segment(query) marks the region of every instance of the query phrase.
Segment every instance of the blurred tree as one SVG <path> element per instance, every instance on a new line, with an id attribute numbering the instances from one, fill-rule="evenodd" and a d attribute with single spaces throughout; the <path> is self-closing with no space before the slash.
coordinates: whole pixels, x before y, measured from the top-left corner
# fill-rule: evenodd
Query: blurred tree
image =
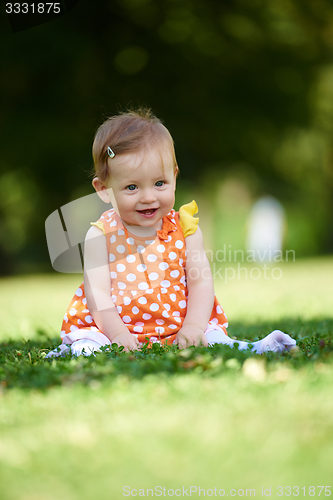
<path id="1" fill-rule="evenodd" d="M 0 91 L 3 98 L 0 119 L 2 138 L 0 166 L 0 273 L 50 269 L 45 242 L 44 221 L 51 212 L 73 198 L 90 192 L 91 146 L 94 132 L 104 117 L 131 106 L 146 104 L 162 118 L 174 137 L 182 182 L 190 181 L 201 186 L 207 173 L 206 190 L 216 196 L 218 184 L 215 180 L 233 171 L 238 164 L 256 178 L 253 196 L 269 193 L 282 200 L 294 224 L 303 228 L 300 251 L 304 253 L 333 251 L 333 172 L 332 168 L 333 88 L 333 7 L 329 0 L 148 0 L 81 1 L 67 15 L 29 30 L 11 34 L 8 20 L 2 14 Z"/>

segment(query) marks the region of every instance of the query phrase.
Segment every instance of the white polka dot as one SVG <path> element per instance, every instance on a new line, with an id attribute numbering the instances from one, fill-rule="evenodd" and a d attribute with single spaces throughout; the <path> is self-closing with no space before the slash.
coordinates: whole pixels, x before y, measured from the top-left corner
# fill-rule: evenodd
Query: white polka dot
<path id="1" fill-rule="evenodd" d="M 161 293 L 165 294 L 166 292 L 167 294 L 167 289 L 165 288 L 161 288 Z"/>
<path id="2" fill-rule="evenodd" d="M 134 291 L 131 291 L 132 296 L 138 295 L 136 294 L 139 293 L 135 290 L 132 290 Z"/>
<path id="3" fill-rule="evenodd" d="M 143 331 L 143 328 L 139 326 L 134 326 L 133 329 L 133 331 L 139 332 L 139 333 Z"/>
<path id="4" fill-rule="evenodd" d="M 181 300 L 179 303 L 179 307 L 182 309 L 186 308 L 187 304 L 185 300 Z"/>
<path id="5" fill-rule="evenodd" d="M 175 311 L 171 314 L 174 316 L 179 317 L 180 316 L 180 312 L 179 311 Z"/>
<path id="6" fill-rule="evenodd" d="M 138 326 L 144 326 L 144 323 L 142 322 L 136 322 L 135 325 Z"/>
<path id="7" fill-rule="evenodd" d="M 131 303 L 131 299 L 128 297 L 124 297 L 123 299 L 124 305 L 129 305 Z"/>
<path id="8" fill-rule="evenodd" d="M 135 305 L 132 309 L 132 313 L 134 314 L 138 314 L 139 312 L 139 310 Z"/>
<path id="9" fill-rule="evenodd" d="M 159 277 L 158 273 L 154 272 L 153 272 L 148 275 L 150 280 L 153 281 L 157 280 Z"/>
<path id="10" fill-rule="evenodd" d="M 165 309 L 168 311 L 170 311 L 171 306 L 170 305 L 166 303 L 167 304 L 163 304 Z"/>
<path id="11" fill-rule="evenodd" d="M 150 310 L 154 312 L 158 310 L 159 309 L 159 305 L 156 303 L 152 303 L 150 306 Z"/>
<path id="12" fill-rule="evenodd" d="M 130 282 L 132 282 L 136 280 L 136 275 L 133 273 L 129 273 L 126 277 L 126 279 Z"/>
<path id="13" fill-rule="evenodd" d="M 78 330 L 79 329 L 76 325 L 72 325 L 70 328 L 70 332 L 71 330 L 72 332 Z"/>
<path id="14" fill-rule="evenodd" d="M 68 322 L 67 312 L 64 316 L 65 323 L 66 322 Z"/>
<path id="15" fill-rule="evenodd" d="M 153 254 L 149 254 L 148 256 L 147 254 L 147 260 L 150 262 L 155 262 L 157 260 L 157 256 Z"/>
<path id="16" fill-rule="evenodd" d="M 175 317 L 174 320 L 178 322 L 181 322 L 182 321 L 181 318 L 177 317 Z"/>
<path id="17" fill-rule="evenodd" d="M 118 245 L 117 248 L 118 253 L 124 253 L 125 251 L 125 246 L 121 245 Z"/>
<path id="18" fill-rule="evenodd" d="M 179 327 L 177 325 L 171 324 L 169 326 L 170 329 L 176 329 Z"/>
<path id="19" fill-rule="evenodd" d="M 179 281 L 185 286 L 186 286 L 186 280 L 185 276 L 182 276 Z"/>
<path id="20" fill-rule="evenodd" d="M 145 252 L 145 247 L 141 245 L 138 245 L 137 250 L 137 252 L 141 254 Z"/>
<path id="21" fill-rule="evenodd" d="M 157 298 L 160 302 L 161 300 L 161 295 L 159 294 L 157 294 Z"/>
<path id="22" fill-rule="evenodd" d="M 88 323 L 92 323 L 93 321 L 93 320 L 91 316 L 92 315 L 88 315 L 85 317 L 85 321 Z"/>
<path id="23" fill-rule="evenodd" d="M 157 251 L 161 253 L 163 253 L 165 251 L 165 247 L 163 245 L 159 244 L 157 247 Z"/>
<path id="24" fill-rule="evenodd" d="M 81 289 L 79 287 L 76 291 L 75 295 L 79 296 L 80 298 L 83 294 L 83 293 Z"/>
<path id="25" fill-rule="evenodd" d="M 166 318 L 170 317 L 169 316 L 168 312 L 166 310 L 162 312 L 162 316 Z"/>
<path id="26" fill-rule="evenodd" d="M 155 321 L 157 325 L 162 325 L 166 322 L 164 320 L 160 319 L 156 319 Z"/>
<path id="27" fill-rule="evenodd" d="M 126 260 L 128 263 L 132 263 L 135 262 L 136 258 L 133 254 L 128 255 L 126 256 Z"/>
<path id="28" fill-rule="evenodd" d="M 155 292 L 153 291 L 155 290 L 151 289 L 148 288 L 145 293 L 147 294 L 151 294 Z"/>
<path id="29" fill-rule="evenodd" d="M 170 252 L 169 255 L 169 259 L 171 260 L 175 260 L 177 258 L 177 254 L 174 252 Z"/>
<path id="30" fill-rule="evenodd" d="M 134 245 L 134 243 L 135 243 L 133 238 L 131 237 L 127 238 L 126 240 L 129 245 Z"/>
<path id="31" fill-rule="evenodd" d="M 122 282 L 118 282 L 118 288 L 122 290 L 124 290 L 126 288 L 126 284 Z"/>
<path id="32" fill-rule="evenodd" d="M 123 322 L 126 323 L 130 323 L 131 321 L 131 317 L 126 315 L 122 317 Z"/>
<path id="33" fill-rule="evenodd" d="M 110 242 L 113 243 L 116 241 L 116 236 L 114 235 L 112 235 L 110 239 Z"/>
<path id="34" fill-rule="evenodd" d="M 78 311 L 74 308 L 71 308 L 69 312 L 69 313 L 71 316 L 75 316 L 75 315 L 77 312 Z"/>
<path id="35" fill-rule="evenodd" d="M 170 298 L 174 303 L 176 300 L 176 295 L 172 293 L 171 295 L 170 293 Z"/>
<path id="36" fill-rule="evenodd" d="M 89 313 L 89 309 L 85 309 L 81 312 L 85 313 Z"/>
<path id="37" fill-rule="evenodd" d="M 87 300 L 85 297 L 83 300 L 82 298 L 82 302 L 85 306 L 87 302 Z"/>
<path id="38" fill-rule="evenodd" d="M 181 259 L 179 259 L 179 265 L 182 266 L 183 262 L 183 260 Z"/>
<path id="39" fill-rule="evenodd" d="M 149 342 L 158 342 L 158 338 L 154 336 L 151 336 L 149 340 L 151 341 Z"/>
<path id="40" fill-rule="evenodd" d="M 170 281 L 166 280 L 162 280 L 164 281 L 161 281 L 160 285 L 164 288 L 166 288 L 170 286 Z"/>
<path id="41" fill-rule="evenodd" d="M 110 273 L 111 279 L 115 279 L 117 277 L 117 273 L 113 271 Z"/>
<path id="42" fill-rule="evenodd" d="M 214 318 L 210 321 L 210 323 L 217 324 L 218 323 L 218 319 Z"/>
<path id="43" fill-rule="evenodd" d="M 77 300 L 75 300 L 73 304 L 74 307 L 77 303 Z"/>
<path id="44" fill-rule="evenodd" d="M 172 237 L 169 235 L 165 241 L 168 243 L 170 243 L 168 242 L 172 240 Z"/>
<path id="45" fill-rule="evenodd" d="M 180 289 L 181 288 L 177 285 L 174 285 L 173 287 L 175 291 L 179 291 Z"/>
<path id="46" fill-rule="evenodd" d="M 170 276 L 173 278 L 177 278 L 179 275 L 180 274 L 178 270 L 174 270 L 170 272 Z"/>
<path id="47" fill-rule="evenodd" d="M 150 286 L 147 283 L 143 282 L 142 282 L 138 284 L 138 288 L 141 290 L 145 290 Z"/>
<path id="48" fill-rule="evenodd" d="M 117 264 L 116 267 L 118 272 L 122 272 L 125 271 L 126 267 L 125 265 L 120 263 L 121 264 Z"/>
<path id="49" fill-rule="evenodd" d="M 118 230 L 118 235 L 123 235 L 126 233 L 121 229 Z"/>
<path id="50" fill-rule="evenodd" d="M 158 334 L 161 334 L 165 332 L 163 331 L 165 331 L 163 327 L 156 327 L 155 330 Z"/>
<path id="51" fill-rule="evenodd" d="M 161 262 L 159 265 L 159 269 L 164 270 L 165 270 L 170 266 L 165 262 Z"/>
<path id="52" fill-rule="evenodd" d="M 112 295 L 111 298 L 113 301 L 115 303 L 117 299 L 117 296 L 116 295 Z"/>
<path id="53" fill-rule="evenodd" d="M 118 226 L 117 225 L 117 221 L 115 220 L 110 223 L 110 227 Z"/>
<path id="54" fill-rule="evenodd" d="M 124 291 L 119 291 L 119 295 L 122 296 L 124 295 Z"/>
<path id="55" fill-rule="evenodd" d="M 118 313 L 121 313 L 122 311 L 122 307 L 120 306 L 116 306 Z"/>
<path id="56" fill-rule="evenodd" d="M 180 249 L 183 248 L 183 242 L 181 240 L 177 240 L 175 243 L 176 248 Z"/>
<path id="57" fill-rule="evenodd" d="M 149 320 L 152 316 L 152 315 L 148 313 L 144 313 L 142 316 L 144 320 Z"/>
<path id="58" fill-rule="evenodd" d="M 109 262 L 114 262 L 116 257 L 115 256 L 114 254 L 110 253 L 109 256 Z"/>
<path id="59" fill-rule="evenodd" d="M 138 300 L 139 303 L 142 304 L 146 304 L 147 302 L 147 301 L 146 297 L 140 297 Z"/>
<path id="60" fill-rule="evenodd" d="M 137 267 L 137 270 L 140 272 L 144 272 L 147 268 L 147 266 L 143 264 L 139 264 Z"/>
<path id="61" fill-rule="evenodd" d="M 222 314 L 222 310 L 220 306 L 221 305 L 217 305 L 216 310 L 217 314 Z"/>
<path id="62" fill-rule="evenodd" d="M 153 244 L 155 240 L 148 240 L 146 241 L 145 239 L 145 243 L 148 245 L 149 245 Z"/>

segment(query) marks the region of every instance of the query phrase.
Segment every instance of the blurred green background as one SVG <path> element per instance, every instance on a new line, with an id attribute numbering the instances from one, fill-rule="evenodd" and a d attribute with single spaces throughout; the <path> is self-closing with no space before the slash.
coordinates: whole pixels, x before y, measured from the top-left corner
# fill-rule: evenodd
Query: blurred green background
<path id="1" fill-rule="evenodd" d="M 94 132 L 105 117 L 132 106 L 146 105 L 162 118 L 174 137 L 180 172 L 176 207 L 195 198 L 200 208 L 201 225 L 206 237 L 206 248 L 218 249 L 224 243 L 244 249 L 247 217 L 253 202 L 263 195 L 274 195 L 286 210 L 287 229 L 284 247 L 294 249 L 298 257 L 333 253 L 333 6 L 330 0 L 122 0 L 89 2 L 82 0 L 64 16 L 37 27 L 13 33 L 1 3 L 1 49 L 0 91 L 2 98 L 0 121 L 1 127 L 0 184 L 0 275 L 52 271 L 47 250 L 44 223 L 50 213 L 72 200 L 92 192 L 90 173 L 92 169 L 91 148 Z"/>

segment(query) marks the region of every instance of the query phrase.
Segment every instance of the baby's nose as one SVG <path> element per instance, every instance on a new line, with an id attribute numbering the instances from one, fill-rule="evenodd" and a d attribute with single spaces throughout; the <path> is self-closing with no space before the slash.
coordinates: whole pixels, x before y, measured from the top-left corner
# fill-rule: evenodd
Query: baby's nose
<path id="1" fill-rule="evenodd" d="M 156 200 L 156 196 L 153 190 L 149 189 L 145 189 L 147 190 L 143 190 L 141 196 L 141 202 L 146 203 L 151 203 Z"/>

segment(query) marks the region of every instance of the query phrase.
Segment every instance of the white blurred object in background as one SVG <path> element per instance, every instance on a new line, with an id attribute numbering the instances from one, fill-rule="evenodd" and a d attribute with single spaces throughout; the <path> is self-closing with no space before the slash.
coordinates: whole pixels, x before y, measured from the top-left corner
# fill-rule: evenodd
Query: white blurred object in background
<path id="1" fill-rule="evenodd" d="M 247 242 L 246 241 L 247 251 L 251 253 L 255 261 L 272 261 L 276 256 L 281 255 L 283 243 L 285 224 L 285 212 L 280 202 L 272 196 L 264 196 L 255 202 L 250 212 L 248 223 Z"/>

